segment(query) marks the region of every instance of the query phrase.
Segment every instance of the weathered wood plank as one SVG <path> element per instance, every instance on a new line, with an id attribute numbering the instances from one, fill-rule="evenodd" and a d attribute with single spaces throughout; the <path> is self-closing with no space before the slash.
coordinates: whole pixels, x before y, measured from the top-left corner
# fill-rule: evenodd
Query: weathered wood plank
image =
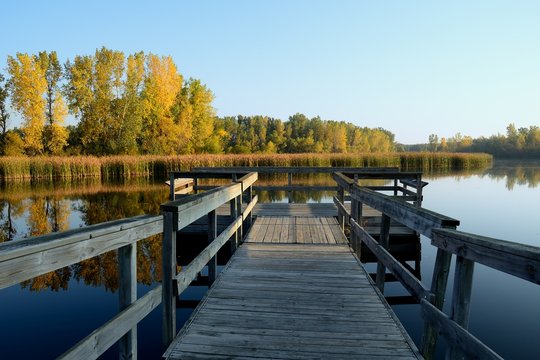
<path id="1" fill-rule="evenodd" d="M 355 231 L 357 235 L 377 257 L 400 281 L 418 300 L 423 299 L 431 299 L 433 294 L 409 271 L 402 265 L 385 249 L 379 244 L 361 227 L 353 220 L 351 220 L 351 227 L 353 231 Z"/>
<path id="2" fill-rule="evenodd" d="M 411 173 L 399 172 L 399 168 L 395 167 L 319 167 L 306 166 L 296 167 L 261 166 L 260 166 L 244 166 L 240 167 L 199 167 L 193 168 L 191 173 L 187 172 L 179 172 L 174 174 L 228 174 L 229 176 L 234 173 L 243 174 L 241 173 L 253 172 L 273 174 L 279 173 L 292 174 L 321 173 L 334 173 L 338 171 L 342 173 L 358 174 L 360 176 L 364 175 L 368 176 L 372 174 L 381 174 L 385 175 L 392 174 L 418 174 L 417 172 Z M 403 178 L 416 178 L 412 176 L 406 176 Z"/>
<path id="3" fill-rule="evenodd" d="M 421 309 L 423 317 L 427 321 L 439 332 L 446 338 L 449 343 L 456 347 L 459 347 L 468 358 L 475 359 L 493 359 L 499 360 L 503 358 L 501 357 L 475 337 L 457 324 L 448 318 L 448 316 L 439 310 L 427 301 L 422 299 L 421 304 Z"/>
<path id="4" fill-rule="evenodd" d="M 71 359 L 75 360 L 82 359 L 96 359 L 117 341 L 127 332 L 134 327 L 155 308 L 160 304 L 161 300 L 162 287 L 159 285 L 129 306 L 123 311 L 75 345 L 75 346 L 59 357 L 59 359 Z"/>
<path id="5" fill-rule="evenodd" d="M 177 230 L 179 230 L 196 220 L 229 201 L 241 195 L 244 187 L 246 188 L 252 185 L 257 179 L 257 173 L 250 173 L 243 177 L 237 182 L 208 191 L 204 193 L 198 194 L 177 200 L 168 202 L 161 205 L 161 210 L 165 212 L 173 212 L 178 213 L 178 219 Z"/>
<path id="6" fill-rule="evenodd" d="M 395 200 L 387 196 L 368 189 L 362 188 L 355 185 L 351 189 L 351 196 L 362 203 L 367 205 L 387 215 L 393 219 L 426 236 L 431 238 L 433 228 L 454 228 L 459 225 L 459 221 L 455 219 L 400 201 Z"/>
<path id="7" fill-rule="evenodd" d="M 79 229 L 16 241 L 12 241 L 0 244 L 0 289 L 13 285 L 32 278 L 79 262 L 136 242 L 162 232 L 163 228 L 163 221 L 162 216 L 142 216 L 133 218 L 110 222 Z"/>
<path id="8" fill-rule="evenodd" d="M 173 340 L 176 333 L 176 303 L 175 298 L 177 294 L 173 280 L 176 276 L 176 232 L 174 228 L 177 221 L 175 213 L 167 212 L 164 215 L 164 223 L 162 243 L 162 284 L 163 288 L 162 295 L 162 345 L 165 347 Z"/>
<path id="9" fill-rule="evenodd" d="M 236 252 L 189 322 L 165 354 L 171 359 L 179 358 L 187 352 L 191 354 L 202 354 L 209 351 L 226 357 L 249 356 L 289 358 L 311 358 L 315 355 L 332 358 L 355 357 L 353 358 L 401 357 L 416 358 L 418 354 L 413 345 L 373 287 L 365 272 L 346 245 L 315 244 L 245 243 Z M 296 225 L 297 228 L 324 226 L 318 219 L 307 220 L 312 225 Z M 347 334 L 342 337 L 328 334 Z M 323 241 L 321 236 L 314 241 Z"/>
<path id="10" fill-rule="evenodd" d="M 379 245 L 384 249 L 388 251 L 389 246 L 390 226 L 390 219 L 387 215 L 383 214 L 381 221 L 381 228 L 380 232 Z M 384 284 L 386 272 L 386 268 L 384 263 L 380 259 L 377 264 L 376 284 L 380 291 L 384 294 Z"/>
<path id="11" fill-rule="evenodd" d="M 216 255 L 218 251 L 228 240 L 240 225 L 241 221 L 242 221 L 240 216 L 236 221 L 229 225 L 225 231 L 224 231 L 212 241 L 212 243 L 208 246 L 193 260 L 175 277 L 177 288 L 177 293 L 179 294 L 187 288 L 191 282 L 210 260 L 210 259 Z"/>
<path id="12" fill-rule="evenodd" d="M 137 248 L 136 243 L 132 245 L 128 245 L 118 249 L 119 286 L 119 312 L 124 310 L 137 300 Z M 124 360 L 130 359 L 133 360 L 137 360 L 137 327 L 135 326 L 125 335 L 118 341 L 119 353 L 119 359 Z"/>
<path id="13" fill-rule="evenodd" d="M 540 247 L 516 243 L 453 230 L 441 229 L 433 230 L 432 244 L 441 249 L 493 268 L 535 283 L 540 285 Z"/>

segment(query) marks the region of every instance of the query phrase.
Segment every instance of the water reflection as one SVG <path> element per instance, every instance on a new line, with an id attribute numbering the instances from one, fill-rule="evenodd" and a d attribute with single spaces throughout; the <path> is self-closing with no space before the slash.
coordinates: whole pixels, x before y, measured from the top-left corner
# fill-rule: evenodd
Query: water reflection
<path id="1" fill-rule="evenodd" d="M 159 204 L 167 200 L 168 192 L 162 181 L 152 181 L 145 179 L 135 179 L 119 183 L 103 183 L 98 179 L 89 178 L 81 181 L 52 183 L 42 182 L 17 182 L 1 184 L 0 201 L 0 242 L 10 241 L 32 236 L 37 236 L 69 229 L 144 214 L 159 214 Z M 108 291 L 114 292 L 118 287 L 118 280 L 116 252 L 110 252 L 69 267 L 52 272 L 23 283 L 22 287 L 32 291 L 51 290 L 55 291 L 67 290 L 71 277 L 90 286 L 102 286 Z M 518 186 L 537 187 L 540 183 L 540 161 L 528 161 L 520 162 L 496 161 L 491 169 L 471 172 L 455 172 L 451 174 L 425 174 L 426 179 L 452 176 L 456 182 L 473 176 L 505 181 L 507 190 L 511 190 Z M 144 284 L 149 284 L 160 279 L 160 243 L 159 236 L 138 243 L 138 282 Z M 335 193 L 331 191 L 291 191 L 274 190 L 257 192 L 260 202 L 284 202 L 291 201 L 295 203 L 322 202 L 330 202 Z M 330 173 L 306 176 L 295 175 L 292 185 L 312 185 L 335 186 Z M 272 175 L 261 175 L 258 185 L 280 186 L 288 184 L 286 174 Z M 361 180 L 361 185 L 381 185 L 390 183 L 383 180 Z M 200 183 L 209 184 L 208 179 Z M 229 180 L 222 180 L 220 184 Z"/>
<path id="2" fill-rule="evenodd" d="M 494 164 L 495 165 L 484 174 L 491 179 L 506 181 L 506 188 L 509 190 L 513 190 L 515 186 L 527 186 L 531 188 L 536 188 L 540 183 L 540 161 L 499 161 Z"/>
<path id="3" fill-rule="evenodd" d="M 88 225 L 144 214 L 159 214 L 159 204 L 167 200 L 167 188 L 160 183 L 131 182 L 126 184 L 101 184 L 92 181 L 85 183 L 81 183 L 77 189 L 70 184 L 48 184 L 14 183 L 6 185 L 1 193 L 0 208 L 0 242 L 42 235 Z M 51 272 L 24 282 L 20 286 L 31 291 L 54 290 L 52 291 L 68 290 L 69 280 L 73 278 L 87 285 L 104 287 L 108 291 L 115 292 L 118 287 L 118 276 L 116 250 L 87 260 L 74 265 Z M 148 285 L 161 279 L 161 247 L 159 235 L 137 243 L 137 275 L 139 283 Z"/>
<path id="4" fill-rule="evenodd" d="M 527 186 L 534 189 L 540 185 L 540 160 L 495 160 L 491 168 L 485 169 L 481 169 L 470 171 L 455 171 L 443 173 L 425 173 L 423 176 L 429 179 L 435 179 L 452 177 L 454 180 L 459 181 L 473 177 L 486 178 L 499 181 L 505 181 L 506 189 L 511 191 L 517 186 Z"/>

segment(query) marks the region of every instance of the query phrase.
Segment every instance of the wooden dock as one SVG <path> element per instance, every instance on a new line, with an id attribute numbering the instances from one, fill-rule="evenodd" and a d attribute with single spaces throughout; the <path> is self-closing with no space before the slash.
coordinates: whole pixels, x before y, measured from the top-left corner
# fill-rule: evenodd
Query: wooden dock
<path id="1" fill-rule="evenodd" d="M 332 359 L 419 358 L 419 353 L 386 302 L 352 252 L 334 217 L 306 217 L 305 207 L 295 206 L 299 216 L 258 216 L 246 238 L 179 334 L 165 353 L 166 359 L 253 359 L 257 358 L 292 359 Z"/>
<path id="2" fill-rule="evenodd" d="M 502 359 L 468 330 L 474 268 L 477 263 L 535 284 L 540 284 L 540 248 L 458 231 L 459 220 L 422 208 L 422 175 L 390 168 L 273 168 L 223 168 L 170 174 L 170 201 L 161 205 L 161 216 L 143 215 L 32 238 L 0 243 L 0 289 L 4 288 L 117 249 L 119 287 L 118 298 L 119 312 L 61 355 L 60 359 L 96 359 L 117 343 L 120 359 L 137 359 L 137 325 L 160 305 L 162 314 L 162 346 L 168 359 L 329 359 L 434 358 L 439 335 L 446 339 L 448 358 Z M 268 174 L 288 173 L 288 183 L 283 190 L 290 192 L 317 188 L 292 184 L 292 174 L 331 173 L 337 189 L 332 204 L 258 204 L 258 195 L 253 194 L 259 172 Z M 400 324 L 384 297 L 385 282 L 397 279 L 419 306 L 418 322 L 424 325 L 418 350 Z M 161 282 L 141 297 L 137 296 L 137 242 L 161 234 Z M 426 236 L 437 251 L 430 288 L 422 282 L 417 266 L 411 268 L 406 259 L 398 257 L 395 245 L 407 245 L 405 240 L 410 234 Z M 182 330 L 177 329 L 177 300 L 190 285 L 198 281 L 203 269 L 207 269 L 205 285 L 212 286 Z M 204 246 L 186 263 L 180 261 L 187 247 L 184 241 L 196 235 L 203 238 Z M 362 266 L 367 248 L 377 262 L 375 285 Z M 450 268 L 454 256 L 455 269 L 449 314 L 443 312 Z M 203 189 L 198 179 L 227 179 L 232 182 Z M 363 186 L 358 179 L 389 179 L 394 185 Z M 218 255 L 234 254 L 218 278 Z M 187 189 L 208 191 L 188 195 L 179 194 Z M 419 248 L 412 258 L 419 263 Z"/>

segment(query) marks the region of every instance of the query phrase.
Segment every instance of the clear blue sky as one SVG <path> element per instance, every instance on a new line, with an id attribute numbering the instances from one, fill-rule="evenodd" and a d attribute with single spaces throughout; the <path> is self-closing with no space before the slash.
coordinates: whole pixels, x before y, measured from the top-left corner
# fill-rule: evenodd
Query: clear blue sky
<path id="1" fill-rule="evenodd" d="M 332 120 L 345 120 L 362 126 L 386 128 L 396 134 L 396 139 L 403 143 L 427 142 L 428 135 L 451 136 L 458 132 L 475 137 L 503 133 L 508 123 L 513 122 L 518 126 L 540 125 L 540 1 L 460 1 L 446 2 L 406 1 L 298 1 L 232 1 L 11 1 L 2 2 L 2 34 L 0 42 L 0 68 L 5 73 L 6 57 L 17 52 L 36 53 L 41 50 L 56 50 L 62 60 L 82 54 L 92 54 L 96 48 L 104 46 L 130 53 L 141 51 L 172 56 L 183 76 L 200 78 L 216 95 L 215 106 L 219 115 L 267 115 L 284 119 L 297 112 Z M 13 115 L 12 126 L 19 124 Z"/>

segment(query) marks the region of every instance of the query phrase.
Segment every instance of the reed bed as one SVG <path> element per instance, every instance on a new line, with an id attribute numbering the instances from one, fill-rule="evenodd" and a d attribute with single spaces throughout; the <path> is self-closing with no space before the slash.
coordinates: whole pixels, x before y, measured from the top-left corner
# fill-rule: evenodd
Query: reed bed
<path id="1" fill-rule="evenodd" d="M 0 157 L 0 178 L 4 180 L 34 180 L 79 179 L 93 177 L 109 180 L 116 179 L 126 179 L 139 177 L 165 179 L 169 171 L 187 171 L 195 167 L 264 166 L 279 166 L 292 167 L 307 166 L 330 167 L 382 167 L 395 166 L 405 171 L 445 172 L 459 170 L 473 170 L 489 167 L 492 162 L 492 156 L 487 154 L 441 153 L 429 153 L 425 152 L 407 153 L 398 153 L 323 154 L 236 154 L 216 155 L 202 154 L 194 155 L 160 156 L 143 155 L 139 156 L 116 156 L 96 157 L 88 156 L 66 157 Z"/>

